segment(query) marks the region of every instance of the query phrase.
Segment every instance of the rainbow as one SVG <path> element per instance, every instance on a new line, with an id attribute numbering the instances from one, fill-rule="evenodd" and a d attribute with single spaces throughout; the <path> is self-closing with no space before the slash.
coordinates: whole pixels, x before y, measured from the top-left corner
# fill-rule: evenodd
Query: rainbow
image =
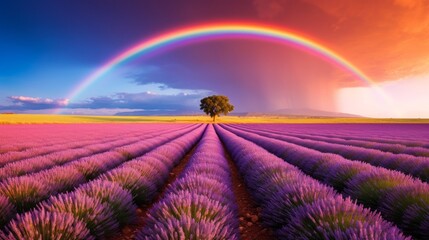
<path id="1" fill-rule="evenodd" d="M 269 41 L 274 41 L 301 48 L 310 52 L 334 64 L 353 75 L 359 80 L 365 84 L 375 89 L 386 99 L 386 94 L 380 90 L 370 78 L 350 62 L 338 54 L 326 47 L 310 39 L 289 31 L 277 27 L 248 23 L 229 23 L 221 24 L 218 23 L 214 24 L 204 24 L 182 28 L 164 33 L 141 42 L 125 50 L 108 61 L 85 78 L 67 95 L 66 99 L 72 100 L 88 87 L 118 65 L 127 61 L 134 57 L 150 53 L 159 50 L 176 47 L 198 41 L 203 41 L 220 38 L 254 38 Z"/>

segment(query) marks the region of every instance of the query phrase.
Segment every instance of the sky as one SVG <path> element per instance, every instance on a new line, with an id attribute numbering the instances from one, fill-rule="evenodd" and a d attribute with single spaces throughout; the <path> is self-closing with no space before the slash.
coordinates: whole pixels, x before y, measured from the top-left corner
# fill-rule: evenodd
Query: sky
<path id="1" fill-rule="evenodd" d="M 312 109 L 355 114 L 372 117 L 403 117 L 420 118 L 429 117 L 429 16 L 429 0 L 374 0 L 370 2 L 358 0 L 234 0 L 203 1 L 197 0 L 118 1 L 106 0 L 64 1 L 0 1 L 0 112 L 51 113 L 61 107 L 63 114 L 88 114 L 99 115 L 126 114 L 188 114 L 199 113 L 199 100 L 207 95 L 216 94 L 227 95 L 235 106 L 235 112 L 267 112 L 282 109 Z M 357 67 L 374 81 L 378 90 L 364 84 L 343 69 L 307 51 L 279 43 L 252 39 L 219 39 L 191 44 L 137 57 L 117 67 L 72 99 L 67 99 L 71 91 L 84 79 L 113 57 L 136 44 L 165 32 L 196 24 L 229 22 L 255 23 L 280 27 L 309 38 L 339 54 Z M 386 95 L 387 99 L 380 98 L 379 90 Z"/>

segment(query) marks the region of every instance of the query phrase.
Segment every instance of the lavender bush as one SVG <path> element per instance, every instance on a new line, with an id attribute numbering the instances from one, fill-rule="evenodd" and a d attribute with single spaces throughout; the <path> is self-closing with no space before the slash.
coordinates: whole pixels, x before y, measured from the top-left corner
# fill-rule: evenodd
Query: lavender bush
<path id="1" fill-rule="evenodd" d="M 36 206 L 37 203 L 47 198 L 49 194 L 48 189 L 44 184 L 37 179 L 30 177 L 22 176 L 24 177 L 20 177 L 12 178 L 6 180 L 0 184 L 0 193 L 8 198 L 11 203 L 15 206 L 17 211 L 20 212 L 26 211 Z"/>
<path id="2" fill-rule="evenodd" d="M 349 199 L 344 199 L 339 196 L 332 198 L 325 198 L 315 201 L 310 205 L 306 205 L 297 209 L 291 214 L 293 220 L 291 223 L 279 230 L 279 238 L 316 239 L 398 239 L 412 239 L 405 236 L 396 228 L 391 224 L 382 220 L 380 216 L 354 203 Z"/>
<path id="3" fill-rule="evenodd" d="M 137 217 L 136 212 L 137 206 L 133 203 L 133 199 L 131 193 L 127 190 L 123 189 L 120 185 L 109 181 L 95 180 L 78 188 L 77 191 L 78 194 L 85 194 L 91 197 L 98 199 L 103 203 L 107 204 L 113 212 L 113 214 L 120 225 L 122 226 L 133 223 Z"/>
<path id="4" fill-rule="evenodd" d="M 16 212 L 16 210 L 14 206 L 9 200 L 7 197 L 0 195 L 0 227 L 2 226 L 10 220 Z"/>
<path id="5" fill-rule="evenodd" d="M 154 195 L 156 191 L 156 187 L 151 182 L 144 178 L 142 178 L 139 172 L 130 167 L 122 168 L 115 169 L 101 176 L 99 179 L 110 181 L 120 184 L 124 188 L 130 191 L 133 196 L 134 201 L 139 204 L 146 203 L 150 202 Z"/>
<path id="6" fill-rule="evenodd" d="M 44 240 L 50 240 L 54 239 L 59 240 L 83 240 L 81 239 L 91 240 L 95 239 L 90 233 L 88 229 L 86 228 L 85 223 L 77 219 L 71 213 L 50 212 L 43 210 L 39 210 L 37 211 L 32 211 L 19 216 L 8 224 L 4 232 L 0 232 L 0 239 L 7 240 L 35 239 Z"/>
<path id="7" fill-rule="evenodd" d="M 86 225 L 86 226 L 94 236 L 101 237 L 105 236 L 118 231 L 119 226 L 117 221 L 115 220 L 113 212 L 107 204 L 102 203 L 99 199 L 90 197 L 81 193 L 69 193 L 67 194 L 62 194 L 50 198 L 44 202 L 40 203 L 38 208 L 42 211 L 45 210 L 50 212 L 71 213 L 76 218 L 83 221 Z"/>

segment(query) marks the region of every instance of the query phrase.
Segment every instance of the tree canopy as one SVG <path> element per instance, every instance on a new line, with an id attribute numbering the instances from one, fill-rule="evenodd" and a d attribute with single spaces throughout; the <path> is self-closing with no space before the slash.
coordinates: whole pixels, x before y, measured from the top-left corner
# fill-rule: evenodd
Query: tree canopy
<path id="1" fill-rule="evenodd" d="M 216 116 L 220 117 L 220 113 L 226 115 L 235 109 L 233 105 L 229 103 L 229 99 L 227 96 L 219 95 L 212 95 L 201 99 L 200 109 L 202 110 L 208 115 L 213 118 L 213 122 L 215 122 Z"/>

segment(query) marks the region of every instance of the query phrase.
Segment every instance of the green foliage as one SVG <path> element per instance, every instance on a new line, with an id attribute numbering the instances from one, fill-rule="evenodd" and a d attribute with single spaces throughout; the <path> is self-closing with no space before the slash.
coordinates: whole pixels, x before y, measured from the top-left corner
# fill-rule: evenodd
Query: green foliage
<path id="1" fill-rule="evenodd" d="M 212 95 L 201 99 L 200 109 L 202 110 L 208 115 L 213 118 L 213 121 L 215 121 L 216 116 L 220 117 L 220 113 L 226 115 L 235 109 L 233 105 L 229 103 L 229 99 L 227 96 L 219 95 Z"/>

